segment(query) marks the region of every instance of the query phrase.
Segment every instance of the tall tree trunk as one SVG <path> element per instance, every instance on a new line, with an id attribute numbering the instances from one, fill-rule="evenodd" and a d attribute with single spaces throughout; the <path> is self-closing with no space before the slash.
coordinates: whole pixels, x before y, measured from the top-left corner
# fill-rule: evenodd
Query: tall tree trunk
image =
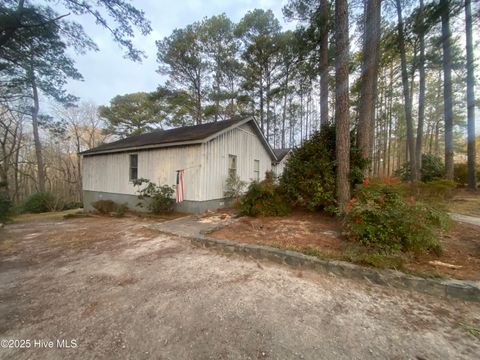
<path id="1" fill-rule="evenodd" d="M 453 114 L 452 91 L 451 71 L 452 67 L 451 52 L 451 37 L 449 20 L 450 16 L 449 11 L 450 11 L 449 0 L 440 0 L 441 13 L 442 31 L 443 62 L 444 82 L 443 90 L 444 102 L 445 139 L 445 164 L 446 178 L 453 181 L 454 175 L 454 166 L 453 159 L 454 155 L 453 148 Z"/>
<path id="2" fill-rule="evenodd" d="M 407 68 L 407 64 L 405 47 L 404 29 L 401 2 L 401 0 L 396 0 L 396 5 L 398 20 L 398 33 L 399 49 L 401 57 L 401 69 L 404 103 L 404 108 L 406 124 L 408 151 L 409 159 L 412 165 L 412 169 L 416 169 L 415 152 L 415 146 L 413 132 L 412 107 L 410 95 L 409 82 Z M 412 171 L 411 179 L 414 180 L 414 171 Z"/>
<path id="3" fill-rule="evenodd" d="M 201 85 L 201 81 L 202 80 L 198 79 L 197 86 L 195 90 L 195 104 L 196 110 L 195 108 L 196 116 L 196 120 L 195 118 L 196 125 L 202 124 L 203 120 L 202 111 L 202 104 Z"/>
<path id="4" fill-rule="evenodd" d="M 42 151 L 42 147 L 40 139 L 38 125 L 39 103 L 39 99 L 37 86 L 35 74 L 32 66 L 30 70 L 30 79 L 32 90 L 33 99 L 34 105 L 32 108 L 32 124 L 34 140 L 36 160 L 37 162 L 37 173 L 38 191 L 45 192 L 45 180 L 44 163 Z"/>
<path id="5" fill-rule="evenodd" d="M 281 146 L 283 148 L 285 148 L 285 127 L 286 123 L 287 105 L 288 86 L 289 82 L 289 66 L 287 65 L 285 69 L 286 73 L 285 75 L 284 94 L 283 104 L 282 123 Z"/>
<path id="6" fill-rule="evenodd" d="M 321 25 L 320 46 L 320 118 L 320 125 L 327 124 L 329 120 L 328 117 L 328 99 L 329 95 L 328 80 L 329 75 L 328 50 L 328 46 L 329 26 L 328 22 L 329 16 L 329 9 L 328 0 L 320 0 Z"/>
<path id="7" fill-rule="evenodd" d="M 304 115 L 303 98 L 303 82 L 300 86 L 300 146 L 303 142 L 303 119 Z"/>
<path id="8" fill-rule="evenodd" d="M 263 87 L 263 80 L 261 80 L 260 83 L 259 93 L 260 99 L 260 126 L 263 134 L 265 135 L 264 118 L 264 110 Z"/>
<path id="9" fill-rule="evenodd" d="M 81 156 L 80 154 L 82 149 L 81 148 L 81 142 L 80 131 L 78 128 L 78 126 L 74 124 L 73 126 L 75 133 L 76 149 L 77 175 L 77 179 L 78 193 L 80 202 L 83 202 L 83 191 L 82 170 L 82 165 Z"/>
<path id="10" fill-rule="evenodd" d="M 335 117 L 336 139 L 336 159 L 337 163 L 336 170 L 336 187 L 337 203 L 340 211 L 344 210 L 347 203 L 350 199 L 350 186 L 348 177 L 350 169 L 350 145 L 349 112 L 349 52 L 348 13 L 348 0 L 335 0 L 335 38 L 336 42 L 335 57 Z"/>
<path id="11" fill-rule="evenodd" d="M 364 157 L 372 160 L 375 119 L 375 110 L 377 86 L 379 55 L 380 33 L 381 7 L 381 0 L 366 0 L 364 15 L 365 19 L 364 28 L 361 81 L 360 98 L 360 104 L 358 128 L 358 145 Z M 369 169 L 365 169 L 365 176 L 368 176 Z"/>
<path id="12" fill-rule="evenodd" d="M 420 0 L 420 19 L 421 23 L 420 25 L 419 44 L 420 48 L 419 63 L 419 88 L 418 111 L 418 116 L 417 133 L 415 153 L 416 164 L 415 173 L 415 180 L 420 180 L 421 178 L 422 157 L 423 135 L 425 106 L 425 53 L 424 30 L 424 4 L 423 0 Z"/>
<path id="13" fill-rule="evenodd" d="M 271 75 L 269 71 L 267 76 L 266 91 L 266 123 L 267 121 L 266 128 L 267 126 L 266 134 L 266 138 L 269 143 L 270 141 L 270 128 L 271 122 L 270 99 Z"/>
<path id="14" fill-rule="evenodd" d="M 467 110 L 468 142 L 467 151 L 468 161 L 468 188 L 475 191 L 477 187 L 476 180 L 476 162 L 475 117 L 475 107 L 474 84 L 474 61 L 473 50 L 472 27 L 471 0 L 465 0 L 465 12 L 466 34 L 467 71 Z"/>
<path id="15" fill-rule="evenodd" d="M 217 72 L 215 75 L 215 107 L 214 122 L 217 122 L 218 120 L 219 115 L 220 99 L 220 76 Z"/>

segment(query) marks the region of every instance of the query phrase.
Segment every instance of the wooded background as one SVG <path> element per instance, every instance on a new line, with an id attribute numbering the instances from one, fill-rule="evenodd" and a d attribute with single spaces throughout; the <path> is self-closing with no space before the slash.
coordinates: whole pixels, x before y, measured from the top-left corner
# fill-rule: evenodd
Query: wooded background
<path id="1" fill-rule="evenodd" d="M 249 10 L 237 24 L 223 14 L 202 19 L 183 28 L 173 30 L 170 36 L 157 41 L 158 72 L 168 78 L 153 93 L 142 92 L 116 96 L 107 107 L 84 102 L 65 91 L 66 82 L 81 77 L 68 50 L 74 50 L 79 54 L 98 48 L 80 25 L 57 13 L 44 1 L 2 1 L 0 10 L 0 181 L 5 191 L 17 204 L 36 191 L 50 191 L 66 201 L 81 201 L 81 160 L 78 153 L 107 141 L 160 129 L 225 120 L 237 115 L 254 115 L 271 145 L 276 148 L 296 147 L 327 123 L 335 123 L 337 130 L 337 196 L 340 204 L 348 200 L 349 145 L 352 138 L 372 162 L 366 176 L 390 176 L 407 161 L 411 164 L 413 181 L 420 178 L 422 154 L 434 154 L 444 161 L 446 178 L 453 179 L 454 163 L 469 163 L 468 187 L 476 188 L 475 171 L 475 107 L 479 107 L 475 96 L 475 63 L 478 59 L 478 31 L 480 23 L 480 4 L 469 0 L 355 0 L 290 0 L 283 10 L 285 20 L 295 23 L 295 30 L 284 30 L 271 10 Z M 62 0 L 62 4 L 72 13 L 95 18 L 125 50 L 126 55 L 134 61 L 140 61 L 144 55 L 132 46 L 133 28 L 146 35 L 152 30 L 147 15 L 126 1 L 101 0 L 97 2 Z M 41 108 L 48 101 L 52 106 Z M 109 8 L 108 16 L 101 15 Z"/>

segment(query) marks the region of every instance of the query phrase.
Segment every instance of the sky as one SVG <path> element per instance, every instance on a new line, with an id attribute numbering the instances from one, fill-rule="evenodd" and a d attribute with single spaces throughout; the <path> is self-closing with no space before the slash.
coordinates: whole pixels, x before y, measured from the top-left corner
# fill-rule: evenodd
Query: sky
<path id="1" fill-rule="evenodd" d="M 233 22 L 238 22 L 247 11 L 257 8 L 271 9 L 285 27 L 293 27 L 292 23 L 287 24 L 283 21 L 282 8 L 288 1 L 262 0 L 156 0 L 136 0 L 131 2 L 139 9 L 144 11 L 152 26 L 152 32 L 147 36 L 136 36 L 134 43 L 138 49 L 143 50 L 148 57 L 139 64 L 123 58 L 124 52 L 112 39 L 108 31 L 97 25 L 89 16 L 70 17 L 82 25 L 85 31 L 97 44 L 99 48 L 99 52 L 90 52 L 85 55 L 75 55 L 76 64 L 78 69 L 84 78 L 84 82 L 72 81 L 68 83 L 67 90 L 78 97 L 83 101 L 90 101 L 98 105 L 106 105 L 114 96 L 141 91 L 154 91 L 158 85 L 164 82 L 165 78 L 156 72 L 158 65 L 156 61 L 156 48 L 155 41 L 170 35 L 175 28 L 181 28 L 205 17 L 225 13 Z M 62 9 L 57 9 L 60 14 Z"/>
<path id="2" fill-rule="evenodd" d="M 134 62 L 124 58 L 124 50 L 112 40 L 110 33 L 104 28 L 96 24 L 92 18 L 86 15 L 82 16 L 68 16 L 73 20 L 81 24 L 88 35 L 95 41 L 99 48 L 98 52 L 89 52 L 84 55 L 72 54 L 76 61 L 77 68 L 84 77 L 84 81 L 71 80 L 67 85 L 67 90 L 82 101 L 87 101 L 99 105 L 107 105 L 112 98 L 119 95 L 142 91 L 149 92 L 155 90 L 157 86 L 165 82 L 166 78 L 157 72 L 156 49 L 155 41 L 170 35 L 174 29 L 184 27 L 189 24 L 207 17 L 224 13 L 234 22 L 238 22 L 248 11 L 256 8 L 271 9 L 284 28 L 291 29 L 295 28 L 295 23 L 285 21 L 281 10 L 289 0 L 150 0 L 131 0 L 132 4 L 144 11 L 147 19 L 151 21 L 152 31 L 148 36 L 137 35 L 133 41 L 137 48 L 144 51 L 148 57 L 141 62 Z M 480 111 L 476 110 L 476 132 L 480 135 Z M 57 8 L 58 13 L 62 14 L 66 13 L 65 9 Z M 480 58 L 480 49 L 476 48 L 476 58 Z M 478 87 L 476 91 L 478 97 Z"/>

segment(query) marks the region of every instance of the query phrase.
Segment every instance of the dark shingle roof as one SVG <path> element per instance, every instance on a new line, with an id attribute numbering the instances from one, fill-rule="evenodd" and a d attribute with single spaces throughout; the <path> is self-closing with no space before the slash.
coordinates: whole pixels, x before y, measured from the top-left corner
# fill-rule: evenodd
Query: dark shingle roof
<path id="1" fill-rule="evenodd" d="M 160 130 L 127 138 L 113 142 L 101 145 L 95 148 L 83 152 L 82 155 L 90 155 L 98 153 L 114 151 L 121 151 L 122 149 L 139 148 L 149 146 L 178 143 L 181 142 L 199 142 L 223 130 L 246 119 L 244 118 L 235 118 L 235 119 L 184 127 L 166 130 Z"/>
<path id="2" fill-rule="evenodd" d="M 286 149 L 273 149 L 273 151 L 278 161 L 281 161 L 288 153 L 292 149 L 288 148 L 284 148 Z"/>

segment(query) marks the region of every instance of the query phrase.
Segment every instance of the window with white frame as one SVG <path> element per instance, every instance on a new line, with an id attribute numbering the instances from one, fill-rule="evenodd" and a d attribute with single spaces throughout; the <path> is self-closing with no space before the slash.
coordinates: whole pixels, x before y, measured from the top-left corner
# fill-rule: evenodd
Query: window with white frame
<path id="1" fill-rule="evenodd" d="M 237 157 L 238 156 L 229 154 L 228 174 L 230 178 L 231 177 L 235 177 L 237 174 Z"/>
<path id="2" fill-rule="evenodd" d="M 254 180 L 256 181 L 260 181 L 260 161 L 258 160 L 254 160 Z"/>

